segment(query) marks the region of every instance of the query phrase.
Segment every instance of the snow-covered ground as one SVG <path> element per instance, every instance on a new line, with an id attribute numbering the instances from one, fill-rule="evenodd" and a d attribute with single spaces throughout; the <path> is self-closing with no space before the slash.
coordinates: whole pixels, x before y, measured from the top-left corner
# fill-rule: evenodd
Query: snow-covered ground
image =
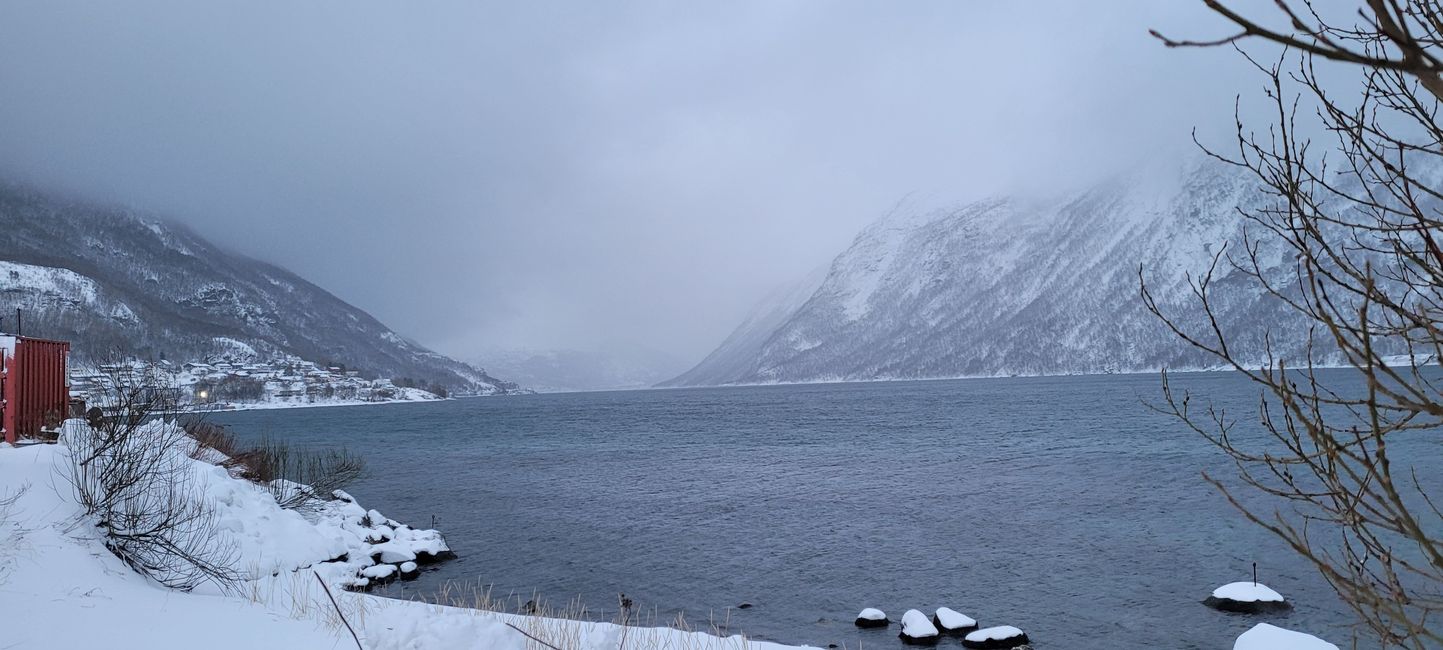
<path id="1" fill-rule="evenodd" d="M 666 628 L 636 628 L 604 623 L 525 616 L 383 598 L 344 590 L 360 571 L 379 576 L 374 557 L 403 566 L 420 551 L 444 548 L 438 535 L 406 528 L 345 499 L 306 515 L 279 507 L 269 491 L 178 449 L 175 458 L 193 472 L 195 488 L 214 506 L 219 520 L 219 534 L 236 549 L 243 578 L 239 587 L 224 591 L 209 583 L 187 593 L 165 588 L 136 573 L 105 548 L 94 521 L 86 516 L 66 479 L 70 451 L 65 445 L 0 446 L 0 501 L 14 501 L 0 509 L 0 612 L 5 612 L 0 647 L 141 649 L 348 648 L 357 646 L 336 612 L 338 607 L 366 650 L 480 649 L 519 650 L 540 648 L 527 634 L 565 650 L 610 650 L 618 647 L 781 650 L 785 646 Z M 336 605 L 319 585 L 329 583 Z"/>

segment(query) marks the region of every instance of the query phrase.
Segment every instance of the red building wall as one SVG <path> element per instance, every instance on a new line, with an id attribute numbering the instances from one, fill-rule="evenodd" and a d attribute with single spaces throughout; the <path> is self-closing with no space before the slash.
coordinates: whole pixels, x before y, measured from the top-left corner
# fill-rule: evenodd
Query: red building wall
<path id="1" fill-rule="evenodd" d="M 66 417 L 69 403 L 67 380 L 67 366 L 69 343 L 24 337 L 13 337 L 13 345 L 0 347 L 0 427 L 3 431 L 5 441 L 13 444 L 17 439 L 37 437 L 48 420 L 59 421 Z"/>

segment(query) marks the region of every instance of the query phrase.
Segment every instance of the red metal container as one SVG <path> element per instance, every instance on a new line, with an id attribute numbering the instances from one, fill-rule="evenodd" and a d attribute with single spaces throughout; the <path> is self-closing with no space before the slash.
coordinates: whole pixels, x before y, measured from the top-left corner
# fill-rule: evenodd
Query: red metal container
<path id="1" fill-rule="evenodd" d="M 43 429 L 58 425 L 66 416 L 69 405 L 67 373 L 68 342 L 13 336 L 0 335 L 0 429 L 6 442 L 15 443 L 17 439 L 38 437 Z"/>

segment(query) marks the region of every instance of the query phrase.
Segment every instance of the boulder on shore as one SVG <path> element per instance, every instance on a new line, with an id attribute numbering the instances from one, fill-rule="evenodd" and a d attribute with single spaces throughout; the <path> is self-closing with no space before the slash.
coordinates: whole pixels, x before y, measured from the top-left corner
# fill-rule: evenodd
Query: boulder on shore
<path id="1" fill-rule="evenodd" d="M 884 612 L 878 609 L 872 608 L 864 608 L 858 615 L 855 621 L 855 625 L 860 628 L 880 628 L 887 627 L 890 622 Z"/>
<path id="2" fill-rule="evenodd" d="M 1260 583 L 1252 582 L 1234 582 L 1215 589 L 1209 597 L 1203 601 L 1207 606 L 1224 611 L 1243 613 L 1262 613 L 1288 609 L 1292 606 L 1277 592 Z"/>
<path id="3" fill-rule="evenodd" d="M 937 628 L 944 633 L 958 635 L 976 630 L 978 625 L 976 620 L 946 607 L 942 607 L 937 609 L 932 619 Z"/>
<path id="4" fill-rule="evenodd" d="M 902 629 L 899 636 L 904 643 L 922 645 L 931 645 L 937 643 L 942 635 L 927 616 L 918 610 L 910 609 L 902 616 Z"/>
<path id="5" fill-rule="evenodd" d="M 963 637 L 962 643 L 964 647 L 983 649 L 1001 649 L 1018 647 L 1029 643 L 1029 638 L 1023 631 L 1016 627 L 1004 625 L 980 629 L 969 633 Z"/>

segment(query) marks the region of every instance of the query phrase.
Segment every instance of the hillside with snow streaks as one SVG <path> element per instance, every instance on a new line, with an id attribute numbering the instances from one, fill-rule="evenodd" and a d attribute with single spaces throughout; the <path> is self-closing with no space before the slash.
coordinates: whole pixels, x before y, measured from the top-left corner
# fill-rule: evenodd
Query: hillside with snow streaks
<path id="1" fill-rule="evenodd" d="M 706 360 L 666 385 L 701 385 L 1088 373 L 1212 367 L 1217 362 L 1180 342 L 1141 304 L 1138 280 L 1139 264 L 1163 307 L 1190 327 L 1204 324 L 1187 284 L 1188 274 L 1202 274 L 1225 241 L 1237 252 L 1247 223 L 1237 211 L 1263 204 L 1253 176 L 1211 162 L 1197 160 L 1119 178 L 1074 195 L 1055 199 L 1003 197 L 940 210 L 901 209 L 864 230 L 832 263 L 825 279 L 810 295 L 792 302 L 783 316 L 749 320 Z M 1295 343 L 1306 339 L 1301 323 L 1236 270 L 1221 267 L 1216 283 L 1227 299 L 1218 305 L 1226 329 L 1238 335 L 1233 347 L 1247 357 L 1263 357 L 1262 324 L 1270 326 L 1279 340 Z M 1275 241 L 1259 251 L 1270 273 L 1287 273 L 1292 260 Z M 1296 356 L 1301 346 L 1280 351 Z"/>
<path id="2" fill-rule="evenodd" d="M 318 363 L 343 364 L 373 377 L 405 377 L 467 393 L 507 392 L 516 386 L 406 340 L 363 311 L 284 269 L 220 249 L 184 228 L 122 210 L 58 199 L 35 191 L 0 185 L 0 329 L 13 329 L 15 309 L 23 310 L 25 334 L 71 340 L 77 361 L 95 361 L 116 353 L 131 357 L 181 361 L 228 358 L 244 361 L 297 357 Z"/>

